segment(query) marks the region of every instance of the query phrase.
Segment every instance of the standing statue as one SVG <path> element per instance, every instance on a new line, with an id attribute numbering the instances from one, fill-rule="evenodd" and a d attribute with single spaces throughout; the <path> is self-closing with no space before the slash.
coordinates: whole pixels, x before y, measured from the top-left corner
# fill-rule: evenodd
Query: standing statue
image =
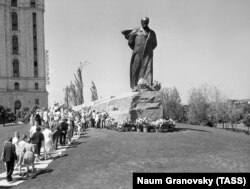
<path id="1" fill-rule="evenodd" d="M 130 85 L 131 89 L 135 89 L 137 85 L 139 79 L 143 78 L 144 79 L 148 82 L 148 84 L 152 86 L 153 82 L 153 51 L 156 47 L 157 45 L 157 41 L 155 32 L 148 27 L 149 21 L 149 19 L 150 18 L 146 17 L 141 19 L 141 27 L 133 29 L 134 30 L 126 30 L 122 31 L 122 33 L 128 41 L 129 48 L 130 47 L 133 51 L 133 52 L 130 65 Z"/>

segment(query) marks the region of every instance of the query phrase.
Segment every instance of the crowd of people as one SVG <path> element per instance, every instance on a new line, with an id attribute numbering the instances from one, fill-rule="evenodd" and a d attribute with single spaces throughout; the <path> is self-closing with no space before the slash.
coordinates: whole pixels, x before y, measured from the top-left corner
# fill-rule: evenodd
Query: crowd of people
<path id="1" fill-rule="evenodd" d="M 38 109 L 33 113 L 31 115 L 30 119 L 30 123 L 31 127 L 28 134 L 23 134 L 21 137 L 18 131 L 15 132 L 14 137 L 10 137 L 5 141 L 1 158 L 5 164 L 7 175 L 7 181 L 12 181 L 12 174 L 15 169 L 19 170 L 19 175 L 29 177 L 29 172 L 34 172 L 35 168 L 35 162 L 42 161 L 47 159 L 52 158 L 52 152 L 58 149 L 58 145 L 63 146 L 67 145 L 71 145 L 72 141 L 72 137 L 75 135 L 79 136 L 83 133 L 84 129 L 91 127 L 98 128 L 105 128 L 105 120 L 108 116 L 105 111 L 100 112 L 93 110 L 82 110 L 77 112 L 70 109 L 65 110 L 55 104 L 49 109 Z M 26 172 L 22 173 L 22 167 L 26 166 Z M 41 150 L 45 151 L 41 157 Z"/>

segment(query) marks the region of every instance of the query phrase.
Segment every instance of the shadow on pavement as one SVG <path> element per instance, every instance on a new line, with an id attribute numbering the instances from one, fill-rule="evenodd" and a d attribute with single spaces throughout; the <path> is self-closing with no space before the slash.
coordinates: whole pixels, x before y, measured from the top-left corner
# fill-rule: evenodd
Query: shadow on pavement
<path id="1" fill-rule="evenodd" d="M 35 175 L 31 175 L 30 179 L 33 179 L 40 175 L 46 174 L 49 173 L 50 173 L 54 170 L 52 169 L 47 168 L 45 169 L 40 170 L 37 172 L 33 174 Z"/>
<path id="2" fill-rule="evenodd" d="M 58 155 L 54 157 L 53 156 L 53 160 L 59 159 L 60 158 L 67 157 L 69 155 L 67 154 L 61 154 L 63 155 Z"/>

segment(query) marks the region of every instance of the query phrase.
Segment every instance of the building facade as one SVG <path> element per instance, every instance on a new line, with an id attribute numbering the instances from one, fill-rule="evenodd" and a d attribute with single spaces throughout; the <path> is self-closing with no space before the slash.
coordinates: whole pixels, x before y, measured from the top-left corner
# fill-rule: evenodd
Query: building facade
<path id="1" fill-rule="evenodd" d="M 46 76 L 45 53 L 44 26 L 44 0 L 0 0 L 0 104 L 11 108 L 14 112 L 25 107 L 33 108 L 37 104 L 40 108 L 48 106 L 48 93 L 46 90 Z"/>

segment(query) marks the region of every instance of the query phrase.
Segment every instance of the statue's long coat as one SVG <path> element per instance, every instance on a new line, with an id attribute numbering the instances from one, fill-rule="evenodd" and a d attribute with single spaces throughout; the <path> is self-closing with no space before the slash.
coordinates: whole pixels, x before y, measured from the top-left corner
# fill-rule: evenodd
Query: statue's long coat
<path id="1" fill-rule="evenodd" d="M 147 80 L 148 84 L 152 85 L 153 81 L 153 51 L 156 47 L 157 46 L 157 42 L 156 35 L 154 31 L 150 29 L 145 43 L 143 47 L 138 48 L 138 45 L 136 45 L 137 41 L 138 31 L 139 33 L 142 29 L 141 28 L 137 28 L 133 30 L 126 30 L 122 32 L 126 39 L 128 39 L 128 44 L 133 51 L 133 52 L 130 65 L 130 86 L 133 90 L 137 85 L 138 81 L 141 78 L 145 78 L 143 79 Z M 139 52 L 141 51 L 142 48 L 144 52 Z"/>

